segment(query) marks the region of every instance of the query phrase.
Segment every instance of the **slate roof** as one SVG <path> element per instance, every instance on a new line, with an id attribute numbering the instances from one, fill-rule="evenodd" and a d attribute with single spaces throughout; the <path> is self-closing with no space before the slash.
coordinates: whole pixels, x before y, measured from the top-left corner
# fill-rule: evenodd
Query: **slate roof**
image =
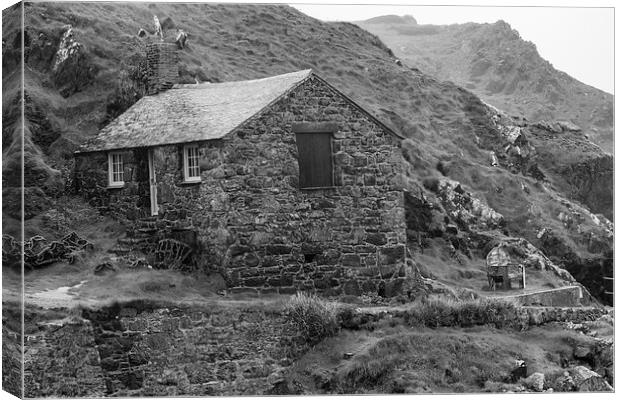
<path id="1" fill-rule="evenodd" d="M 145 147 L 201 141 L 221 138 L 295 88 L 313 74 L 311 69 L 253 80 L 230 82 L 175 85 L 172 89 L 150 96 L 145 96 L 100 131 L 97 136 L 81 146 L 76 153 L 103 151 L 128 148 Z M 374 120 L 393 133 L 394 132 L 373 117 Z M 363 109 L 341 93 L 346 98 L 357 107 Z"/>
<path id="2" fill-rule="evenodd" d="M 101 130 L 95 138 L 82 146 L 78 152 L 86 152 L 162 145 L 216 139 L 221 138 L 248 119 L 259 112 L 310 76 L 311 69 L 261 79 L 233 82 L 180 85 L 156 95 L 143 97 L 126 111 Z"/>

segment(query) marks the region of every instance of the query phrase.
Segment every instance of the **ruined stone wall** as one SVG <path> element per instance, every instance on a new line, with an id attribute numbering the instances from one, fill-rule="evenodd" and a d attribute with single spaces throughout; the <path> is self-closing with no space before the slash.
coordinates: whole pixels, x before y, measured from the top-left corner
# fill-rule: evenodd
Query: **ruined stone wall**
<path id="1" fill-rule="evenodd" d="M 320 291 L 328 295 L 372 293 L 391 296 L 400 292 L 406 277 L 404 196 L 400 185 L 402 163 L 399 140 L 317 78 L 312 77 L 260 115 L 246 122 L 241 128 L 219 140 L 200 143 L 202 183 L 183 183 L 182 144 L 155 148 L 154 156 L 161 218 L 172 223 L 179 222 L 197 231 L 200 267 L 210 269 L 221 267 L 234 291 L 246 291 L 256 293 L 292 293 L 299 289 Z M 332 142 L 334 177 L 334 187 L 319 189 L 299 189 L 298 157 L 293 124 L 331 124 L 334 128 Z M 119 197 L 110 198 L 109 206 L 124 210 L 137 202 L 130 188 L 118 191 Z"/>

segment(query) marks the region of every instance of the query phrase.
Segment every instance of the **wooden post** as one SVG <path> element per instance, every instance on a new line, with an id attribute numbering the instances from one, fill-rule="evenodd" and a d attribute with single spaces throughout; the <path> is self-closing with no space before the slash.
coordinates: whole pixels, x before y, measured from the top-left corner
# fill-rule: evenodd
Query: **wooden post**
<path id="1" fill-rule="evenodd" d="M 525 273 L 525 269 L 524 265 L 521 265 L 522 273 L 522 284 L 524 290 L 526 287 Z"/>

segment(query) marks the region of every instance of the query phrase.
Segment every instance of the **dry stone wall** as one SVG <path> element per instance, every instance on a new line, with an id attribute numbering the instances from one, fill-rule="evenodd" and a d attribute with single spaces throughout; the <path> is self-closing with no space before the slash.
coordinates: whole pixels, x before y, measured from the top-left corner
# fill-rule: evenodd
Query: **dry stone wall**
<path id="1" fill-rule="evenodd" d="M 220 140 L 199 143 L 202 182 L 183 183 L 183 145 L 157 147 L 153 153 L 158 185 L 158 201 L 161 219 L 197 231 L 197 263 L 204 268 L 221 267 L 232 290 L 259 293 L 292 293 L 298 290 L 320 291 L 330 295 L 372 293 L 391 296 L 401 292 L 409 273 L 405 261 L 406 233 L 401 175 L 402 162 L 398 139 L 316 77 L 312 77 L 285 97 Z M 334 187 L 308 190 L 299 188 L 299 170 L 294 128 L 296 124 L 319 129 L 328 125 L 333 131 L 332 145 L 333 153 Z M 104 196 L 109 207 L 131 214 L 148 200 L 140 200 L 140 182 L 133 181 L 127 188 Z M 81 185 L 92 187 L 92 182 Z M 135 171 L 129 177 L 136 179 Z"/>
<path id="2" fill-rule="evenodd" d="M 268 393 L 282 378 L 282 372 L 292 361 L 287 352 L 296 337 L 288 332 L 280 313 L 240 307 L 177 307 L 161 308 L 137 303 L 84 312 L 85 320 L 60 327 L 48 325 L 26 343 L 26 397 L 95 397 L 237 395 L 258 395 Z"/>
<path id="3" fill-rule="evenodd" d="M 26 335 L 24 346 L 24 379 L 25 397 L 31 398 L 38 397 L 102 397 L 105 393 L 104 377 L 90 324 L 80 322 L 66 323 L 41 326 L 41 331 L 35 334 Z"/>
<path id="4" fill-rule="evenodd" d="M 287 370 L 309 347 L 287 323 L 281 311 L 263 306 L 247 306 L 231 303 L 168 306 L 136 301 L 95 310 L 84 310 L 81 320 L 75 319 L 69 323 L 40 316 L 46 323 L 40 324 L 37 330 L 25 338 L 25 375 L 26 397 L 115 397 L 235 395 L 300 394 L 289 386 L 286 393 L 279 391 L 286 383 Z M 574 322 L 594 321 L 609 312 L 603 308 L 524 307 L 516 309 L 505 322 L 505 327 L 522 330 L 552 322 Z M 366 321 L 371 325 L 384 317 L 394 321 L 407 313 L 402 309 L 387 310 L 356 309 L 351 320 Z"/>

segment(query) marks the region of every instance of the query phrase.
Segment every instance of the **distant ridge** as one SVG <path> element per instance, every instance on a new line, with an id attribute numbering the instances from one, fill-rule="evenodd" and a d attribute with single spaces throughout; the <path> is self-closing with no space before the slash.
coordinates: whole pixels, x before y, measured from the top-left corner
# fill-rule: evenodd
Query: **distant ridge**
<path id="1" fill-rule="evenodd" d="M 373 17 L 363 22 L 373 24 L 377 23 L 378 24 L 388 23 L 393 24 L 412 24 L 417 25 L 417 20 L 413 16 L 409 15 L 400 16 L 396 15 L 384 15 L 386 16 Z"/>
<path id="2" fill-rule="evenodd" d="M 504 21 L 483 24 L 473 23 L 444 25 L 406 24 L 407 17 L 387 15 L 356 23 L 376 35 L 393 50 L 395 56 L 408 65 L 419 69 L 441 80 L 451 81 L 472 91 L 489 103 L 514 115 L 521 115 L 532 121 L 547 120 L 567 120 L 579 126 L 593 142 L 599 145 L 609 154 L 613 154 L 613 95 L 585 84 L 554 68 L 552 64 L 541 57 L 533 43 L 523 40 L 517 31 Z"/>

